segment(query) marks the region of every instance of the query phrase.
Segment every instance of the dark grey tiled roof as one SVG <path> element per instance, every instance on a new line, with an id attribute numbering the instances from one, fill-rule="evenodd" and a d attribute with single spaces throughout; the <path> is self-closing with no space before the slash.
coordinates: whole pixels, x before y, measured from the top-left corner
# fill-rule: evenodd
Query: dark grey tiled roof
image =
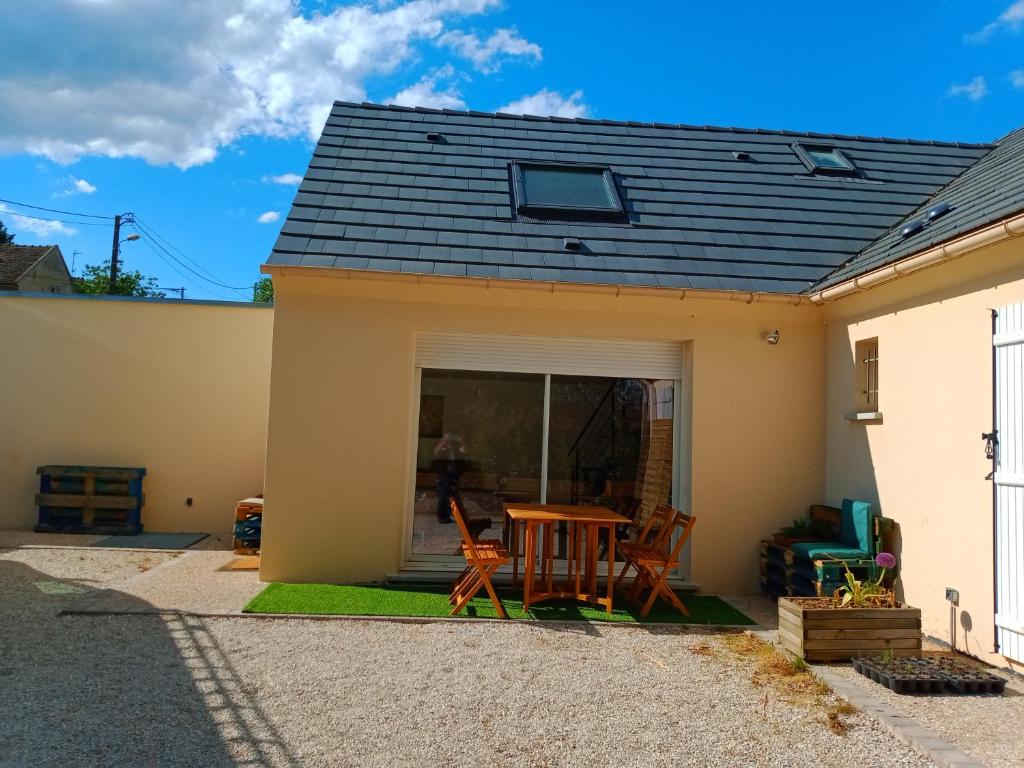
<path id="1" fill-rule="evenodd" d="M 855 255 L 987 152 L 990 146 L 743 129 L 531 117 L 336 103 L 268 264 L 601 284 L 796 293 L 807 289 Z M 521 220 L 514 215 L 509 188 L 509 162 L 518 160 L 584 162 L 609 166 L 616 176 L 631 223 L 622 225 Z M 864 174 L 859 180 L 809 175 L 790 147 L 801 139 L 838 146 Z M 563 237 L 580 238 L 586 250 L 575 253 L 564 250 Z M 426 141 L 427 131 L 444 135 L 442 144 Z M 734 150 L 750 153 L 749 163 L 735 159 Z"/>
<path id="2" fill-rule="evenodd" d="M 889 264 L 932 246 L 949 240 L 1024 210 L 1024 127 L 998 141 L 995 148 L 975 164 L 936 193 L 845 265 L 824 279 L 815 289 L 824 288 Z M 914 235 L 902 239 L 900 233 L 905 223 L 920 218 L 929 208 L 944 202 L 951 207 L 950 211 Z"/>
<path id="3" fill-rule="evenodd" d="M 55 246 L 49 245 L 38 246 L 18 245 L 0 245 L 0 290 L 17 290 L 17 280 Z"/>

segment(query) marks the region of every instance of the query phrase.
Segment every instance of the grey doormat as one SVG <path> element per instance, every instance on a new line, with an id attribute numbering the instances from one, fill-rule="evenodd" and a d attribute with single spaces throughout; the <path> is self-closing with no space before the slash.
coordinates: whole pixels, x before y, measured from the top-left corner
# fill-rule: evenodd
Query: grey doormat
<path id="1" fill-rule="evenodd" d="M 112 536 L 96 542 L 91 546 L 102 547 L 153 549 L 184 549 L 207 537 L 207 533 L 143 533 L 136 535 Z"/>

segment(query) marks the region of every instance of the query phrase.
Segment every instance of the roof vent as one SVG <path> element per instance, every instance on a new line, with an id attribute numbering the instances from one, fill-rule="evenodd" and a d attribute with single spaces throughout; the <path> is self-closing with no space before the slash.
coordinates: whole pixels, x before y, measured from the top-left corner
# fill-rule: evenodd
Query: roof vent
<path id="1" fill-rule="evenodd" d="M 750 161 L 751 157 L 749 153 L 744 151 L 733 151 L 732 154 L 735 159 L 739 161 L 746 162 Z"/>
<path id="2" fill-rule="evenodd" d="M 427 132 L 426 135 L 426 140 L 430 142 L 436 143 L 440 143 L 444 140 L 442 134 L 435 132 Z"/>
<path id="3" fill-rule="evenodd" d="M 581 251 L 583 247 L 582 243 L 579 239 L 566 237 L 563 241 L 564 249 L 568 251 Z"/>
<path id="4" fill-rule="evenodd" d="M 924 222 L 918 218 L 905 224 L 900 231 L 900 237 L 904 239 L 908 238 L 922 230 L 924 226 Z"/>
<path id="5" fill-rule="evenodd" d="M 930 223 L 940 218 L 946 214 L 951 210 L 951 206 L 947 203 L 940 203 L 928 209 L 925 215 L 927 222 Z"/>

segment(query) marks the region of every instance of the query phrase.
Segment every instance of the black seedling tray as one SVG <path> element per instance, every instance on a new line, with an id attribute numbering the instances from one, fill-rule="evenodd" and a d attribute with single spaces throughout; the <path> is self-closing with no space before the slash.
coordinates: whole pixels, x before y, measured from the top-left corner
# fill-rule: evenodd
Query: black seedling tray
<path id="1" fill-rule="evenodd" d="M 956 659 L 945 657 L 916 657 L 885 660 L 874 658 L 856 658 L 852 661 L 855 671 L 900 694 L 917 693 L 940 693 L 947 690 L 963 694 L 1004 693 L 1006 681 L 999 677 L 974 668 Z"/>

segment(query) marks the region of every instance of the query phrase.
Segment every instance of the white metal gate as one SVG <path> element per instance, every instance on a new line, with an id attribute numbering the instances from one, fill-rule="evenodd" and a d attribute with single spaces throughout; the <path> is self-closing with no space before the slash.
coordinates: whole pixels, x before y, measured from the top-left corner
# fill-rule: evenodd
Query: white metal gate
<path id="1" fill-rule="evenodd" d="M 994 318 L 995 396 L 995 456 L 994 473 L 995 493 L 996 633 L 1000 654 L 1024 663 L 1024 303 L 1007 306 L 998 310 Z"/>

